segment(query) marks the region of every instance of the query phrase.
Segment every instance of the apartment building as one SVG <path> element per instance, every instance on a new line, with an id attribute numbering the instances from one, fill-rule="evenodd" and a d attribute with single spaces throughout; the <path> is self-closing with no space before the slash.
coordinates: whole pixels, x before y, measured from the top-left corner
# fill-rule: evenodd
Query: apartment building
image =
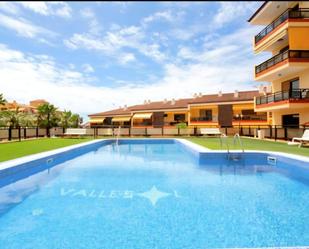
<path id="1" fill-rule="evenodd" d="M 254 37 L 253 44 L 254 52 L 257 54 L 263 52 L 270 52 L 272 57 L 256 66 L 254 74 L 255 80 L 261 82 L 270 82 L 272 87 L 272 92 L 263 96 L 255 97 L 254 108 L 255 112 L 269 112 L 272 117 L 272 125 L 292 126 L 296 126 L 309 124 L 309 2 L 301 1 L 266 1 L 262 5 L 252 16 L 248 21 L 253 25 L 261 25 L 266 26 Z"/>
<path id="2" fill-rule="evenodd" d="M 112 126 L 141 127 L 173 127 L 180 123 L 184 123 L 190 127 L 229 127 L 243 125 L 251 125 L 255 126 L 264 125 L 268 125 L 270 121 L 267 112 L 260 112 L 258 113 L 254 111 L 254 98 L 263 96 L 267 93 L 259 91 L 244 91 L 240 92 L 236 91 L 233 93 L 222 93 L 207 95 L 195 94 L 193 98 L 177 99 L 167 100 L 151 102 L 150 100 L 145 100 L 143 104 L 120 108 L 113 110 L 88 115 L 90 119 L 90 123 L 92 127 Z"/>

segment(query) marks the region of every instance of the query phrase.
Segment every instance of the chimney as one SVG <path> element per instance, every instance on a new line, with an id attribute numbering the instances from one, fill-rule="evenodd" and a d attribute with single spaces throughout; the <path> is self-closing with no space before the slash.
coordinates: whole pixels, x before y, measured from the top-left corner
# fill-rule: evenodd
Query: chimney
<path id="1" fill-rule="evenodd" d="M 235 98 L 238 98 L 239 97 L 239 93 L 238 90 L 235 90 L 234 95 Z"/>
<path id="2" fill-rule="evenodd" d="M 125 104 L 123 110 L 125 110 L 126 112 L 127 108 L 127 104 L 126 106 Z"/>
<path id="3" fill-rule="evenodd" d="M 144 105 L 148 104 L 147 103 L 147 100 L 144 100 Z"/>
<path id="4" fill-rule="evenodd" d="M 202 93 L 200 91 L 198 97 L 202 97 Z"/>
<path id="5" fill-rule="evenodd" d="M 222 92 L 221 89 L 218 93 L 218 97 L 222 97 Z"/>
<path id="6" fill-rule="evenodd" d="M 149 100 L 148 98 L 148 104 L 152 103 L 151 102 L 150 98 Z"/>
<path id="7" fill-rule="evenodd" d="M 194 98 L 197 98 L 198 96 L 197 92 L 196 94 L 195 92 L 193 95 Z"/>
<path id="8" fill-rule="evenodd" d="M 174 97 L 171 101 L 171 105 L 175 105 L 175 100 Z"/>
<path id="9" fill-rule="evenodd" d="M 166 98 L 165 98 L 163 102 L 165 104 L 168 102 Z"/>

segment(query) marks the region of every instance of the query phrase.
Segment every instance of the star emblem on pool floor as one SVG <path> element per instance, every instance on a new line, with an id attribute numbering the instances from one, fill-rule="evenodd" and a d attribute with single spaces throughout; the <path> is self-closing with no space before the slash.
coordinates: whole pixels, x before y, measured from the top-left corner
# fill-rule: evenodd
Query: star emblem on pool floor
<path id="1" fill-rule="evenodd" d="M 155 187 L 157 186 L 153 186 L 151 189 L 145 192 L 137 194 L 140 196 L 146 198 L 151 202 L 154 207 L 158 201 L 162 198 L 164 198 L 172 194 L 169 193 L 160 191 Z"/>

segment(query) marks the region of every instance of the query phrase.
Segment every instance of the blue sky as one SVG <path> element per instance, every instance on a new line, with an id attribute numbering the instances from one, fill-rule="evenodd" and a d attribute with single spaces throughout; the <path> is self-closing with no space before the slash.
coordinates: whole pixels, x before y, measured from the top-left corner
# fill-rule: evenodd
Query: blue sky
<path id="1" fill-rule="evenodd" d="M 263 2 L 110 2 L 0 2 L 0 92 L 3 92 L 7 99 L 27 103 L 30 99 L 44 98 L 62 109 L 70 109 L 83 115 L 128 105 L 142 103 L 144 99 L 157 100 L 174 98 L 191 97 L 195 92 L 212 93 L 220 91 L 227 92 L 238 90 L 256 89 L 257 84 L 253 79 L 253 69 L 255 65 L 269 58 L 269 54 L 253 55 L 252 40 L 262 27 L 252 27 L 246 21 Z"/>

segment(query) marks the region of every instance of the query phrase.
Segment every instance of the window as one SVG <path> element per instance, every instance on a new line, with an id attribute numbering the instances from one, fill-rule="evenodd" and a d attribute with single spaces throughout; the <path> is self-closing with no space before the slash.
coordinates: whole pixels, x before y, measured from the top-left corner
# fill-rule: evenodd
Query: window
<path id="1" fill-rule="evenodd" d="M 212 110 L 210 109 L 200 109 L 200 116 L 201 120 L 207 121 L 211 121 L 212 119 Z"/>
<path id="2" fill-rule="evenodd" d="M 174 114 L 174 121 L 183 122 L 185 121 L 185 114 Z"/>

